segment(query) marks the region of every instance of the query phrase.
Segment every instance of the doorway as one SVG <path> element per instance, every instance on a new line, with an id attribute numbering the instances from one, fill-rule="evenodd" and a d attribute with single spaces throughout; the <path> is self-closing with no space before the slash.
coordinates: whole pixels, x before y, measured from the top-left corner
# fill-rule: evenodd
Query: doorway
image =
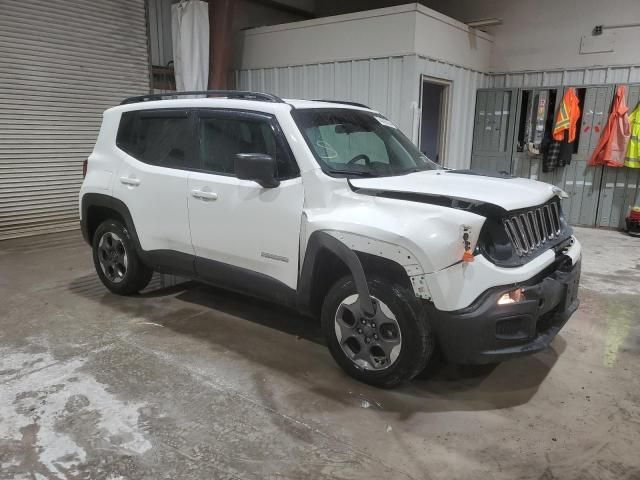
<path id="1" fill-rule="evenodd" d="M 451 82 L 444 80 L 423 76 L 422 81 L 420 98 L 421 104 L 420 113 L 421 111 L 419 138 L 419 150 L 432 160 L 443 165 L 446 160 L 446 146 L 448 115 L 448 105 Z"/>

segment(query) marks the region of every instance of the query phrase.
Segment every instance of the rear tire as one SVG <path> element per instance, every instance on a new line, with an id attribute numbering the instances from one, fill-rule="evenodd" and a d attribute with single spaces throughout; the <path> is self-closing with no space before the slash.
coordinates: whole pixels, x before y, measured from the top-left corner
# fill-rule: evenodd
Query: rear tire
<path id="1" fill-rule="evenodd" d="M 127 228 L 119 221 L 110 219 L 101 223 L 96 230 L 92 242 L 94 265 L 97 273 L 105 287 L 115 294 L 124 295 L 129 295 L 137 293 L 148 285 L 153 274 L 153 270 L 144 265 L 136 251 L 135 244 Z"/>
<path id="2" fill-rule="evenodd" d="M 382 278 L 374 277 L 367 281 L 376 311 L 376 316 L 372 319 L 368 319 L 359 312 L 356 288 L 352 276 L 345 276 L 334 284 L 324 300 L 321 317 L 322 327 L 330 352 L 337 363 L 351 376 L 362 382 L 379 387 L 390 388 L 411 379 L 424 370 L 433 352 L 435 344 L 433 334 L 424 309 L 413 292 L 397 284 L 391 284 Z"/>

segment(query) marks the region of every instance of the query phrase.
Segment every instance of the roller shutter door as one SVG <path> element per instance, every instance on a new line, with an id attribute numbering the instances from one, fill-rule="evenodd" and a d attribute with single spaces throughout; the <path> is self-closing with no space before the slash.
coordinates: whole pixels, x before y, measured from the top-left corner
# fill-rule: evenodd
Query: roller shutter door
<path id="1" fill-rule="evenodd" d="M 100 127 L 102 112 L 128 96 L 147 93 L 149 89 L 149 67 L 144 0 L 104 0 L 97 2 L 87 2 L 60 0 L 2 0 L 0 10 L 0 239 L 78 228 L 78 193 L 82 178 L 82 163 L 91 152 Z"/>

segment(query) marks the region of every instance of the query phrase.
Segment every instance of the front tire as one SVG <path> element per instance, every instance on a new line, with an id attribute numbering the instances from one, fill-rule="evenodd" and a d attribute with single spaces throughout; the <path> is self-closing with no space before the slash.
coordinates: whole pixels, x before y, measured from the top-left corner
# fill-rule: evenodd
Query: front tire
<path id="1" fill-rule="evenodd" d="M 147 286 L 153 274 L 153 270 L 144 265 L 136 251 L 134 242 L 129 232 L 123 224 L 116 220 L 106 220 L 99 225 L 95 232 L 92 243 L 94 264 L 96 271 L 102 282 L 111 292 L 121 295 L 130 295 L 138 292 Z"/>
<path id="2" fill-rule="evenodd" d="M 333 358 L 349 375 L 365 383 L 380 387 L 389 388 L 411 379 L 424 369 L 433 353 L 435 342 L 426 314 L 413 292 L 397 284 L 390 284 L 382 278 L 373 278 L 367 281 L 376 312 L 373 318 L 366 318 L 361 311 L 355 285 L 351 276 L 346 276 L 335 283 L 328 293 L 323 304 L 321 318 L 323 331 Z"/>

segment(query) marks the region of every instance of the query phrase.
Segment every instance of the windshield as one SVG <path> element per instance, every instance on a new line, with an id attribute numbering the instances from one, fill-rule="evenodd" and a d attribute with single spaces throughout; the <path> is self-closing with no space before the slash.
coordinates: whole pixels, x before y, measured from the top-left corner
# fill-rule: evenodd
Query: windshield
<path id="1" fill-rule="evenodd" d="M 383 176 L 400 175 L 418 171 L 440 169 L 439 165 L 428 158 L 386 118 L 368 112 L 349 109 L 301 109 L 292 111 L 292 115 L 319 164 L 325 172 L 333 175 L 356 176 Z"/>

